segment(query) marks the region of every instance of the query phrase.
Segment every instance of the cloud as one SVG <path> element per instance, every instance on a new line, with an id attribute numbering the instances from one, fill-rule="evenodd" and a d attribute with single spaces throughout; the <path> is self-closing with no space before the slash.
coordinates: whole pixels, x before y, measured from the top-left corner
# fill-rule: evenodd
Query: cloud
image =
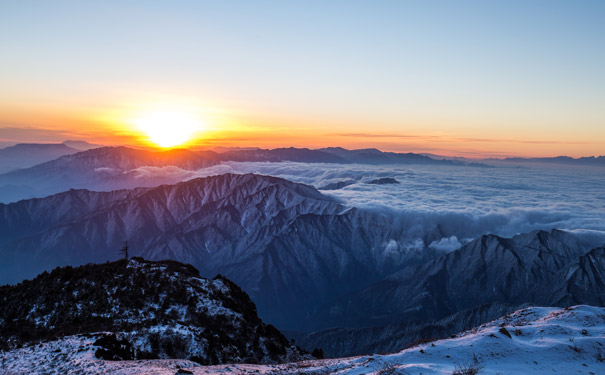
<path id="1" fill-rule="evenodd" d="M 97 167 L 99 168 L 95 168 L 94 171 L 96 173 L 103 174 L 107 174 L 111 175 L 121 173 L 121 171 L 117 169 L 109 167 Z"/>
<path id="2" fill-rule="evenodd" d="M 439 245 L 445 237 L 453 247 L 452 235 L 459 244 L 486 233 L 509 236 L 534 230 L 558 228 L 605 238 L 605 197 L 602 187 L 605 183 L 605 176 L 594 174 L 582 169 L 511 168 L 507 167 L 487 168 L 415 165 L 403 166 L 381 166 L 293 163 L 242 163 L 230 162 L 197 171 L 195 176 L 204 176 L 226 173 L 254 173 L 275 176 L 319 187 L 345 180 L 352 180 L 357 182 L 341 189 L 321 192 L 335 198 L 345 205 L 376 211 L 390 216 L 405 229 L 405 241 L 412 242 L 419 238 L 434 246 L 446 246 L 445 242 Z M 372 185 L 364 182 L 381 177 L 392 177 L 401 183 L 392 185 Z"/>
<path id="3" fill-rule="evenodd" d="M 459 239 L 455 236 L 451 236 L 446 238 L 445 237 L 438 241 L 433 241 L 428 247 L 438 251 L 445 252 L 450 252 L 457 249 L 463 245 L 457 240 Z"/>
<path id="4" fill-rule="evenodd" d="M 321 192 L 349 207 L 356 207 L 386 215 L 397 229 L 398 237 L 385 244 L 385 251 L 389 253 L 427 247 L 442 251 L 449 251 L 483 234 L 491 233 L 508 237 L 538 229 L 549 230 L 555 228 L 571 231 L 605 244 L 605 195 L 602 188 L 605 184 L 605 176 L 578 169 L 513 168 L 505 167 L 487 168 L 415 165 L 403 166 L 388 166 L 317 164 L 286 162 L 278 163 L 227 162 L 195 171 L 189 171 L 174 167 L 143 167 L 129 172 L 139 180 L 168 183 L 227 173 L 253 173 L 274 176 L 319 187 L 347 180 L 355 182 L 341 189 Z M 400 184 L 376 185 L 365 183 L 380 177 L 394 177 Z"/>
<path id="5" fill-rule="evenodd" d="M 432 135 L 428 134 L 424 135 L 415 135 L 395 133 L 374 133 L 368 132 L 362 133 L 356 132 L 358 133 L 329 133 L 324 135 L 331 137 L 339 137 L 362 138 L 412 139 L 426 141 L 427 143 L 434 142 L 474 142 L 497 143 L 539 144 L 559 144 L 563 145 L 574 144 L 599 144 L 602 142 L 596 141 L 592 142 L 584 141 L 570 141 L 535 139 L 534 140 L 522 139 L 481 138 L 467 137 L 457 137 L 445 135 Z"/>

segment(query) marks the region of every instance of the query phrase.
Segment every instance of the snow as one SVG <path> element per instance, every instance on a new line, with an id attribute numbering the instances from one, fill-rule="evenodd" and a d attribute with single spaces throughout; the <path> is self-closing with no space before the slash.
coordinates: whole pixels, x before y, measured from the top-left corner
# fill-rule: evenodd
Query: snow
<path id="1" fill-rule="evenodd" d="M 275 365 L 232 364 L 212 366 L 202 366 L 187 360 L 158 360 L 110 361 L 98 360 L 94 356 L 96 337 L 73 336 L 1 353 L 0 375 L 22 374 L 152 374 L 156 375 L 175 374 L 180 367 L 197 375 L 242 374 L 276 375 L 281 374 L 340 374 L 345 375 L 378 374 L 385 375 L 390 373 L 437 375 L 451 374 L 457 365 L 477 364 L 482 367 L 481 375 L 515 374 L 605 374 L 605 308 L 581 305 L 565 309 L 557 308 L 535 307 L 524 309 L 448 339 L 425 343 L 390 355 L 373 355 L 336 359 L 304 361 Z"/>

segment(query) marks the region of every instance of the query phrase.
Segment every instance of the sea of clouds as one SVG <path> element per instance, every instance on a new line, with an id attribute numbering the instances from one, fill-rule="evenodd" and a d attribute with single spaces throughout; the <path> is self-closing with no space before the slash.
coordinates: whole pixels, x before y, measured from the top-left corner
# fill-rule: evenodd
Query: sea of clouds
<path id="1" fill-rule="evenodd" d="M 481 235 L 491 233 L 507 237 L 540 229 L 549 230 L 555 228 L 577 233 L 597 244 L 605 244 L 605 174 L 602 170 L 574 168 L 442 166 L 428 165 L 387 166 L 335 164 L 228 162 L 196 171 L 178 171 L 173 168 L 141 168 L 136 172 L 142 176 L 157 175 L 166 172 L 174 179 L 180 172 L 182 180 L 227 173 L 254 173 L 279 177 L 321 188 L 342 181 L 354 182 L 344 188 L 321 191 L 347 206 L 376 211 L 390 216 L 398 227 L 405 228 L 399 246 L 410 247 L 426 246 L 441 251 L 452 250 Z M 384 177 L 394 178 L 399 184 L 376 185 L 367 182 Z"/>

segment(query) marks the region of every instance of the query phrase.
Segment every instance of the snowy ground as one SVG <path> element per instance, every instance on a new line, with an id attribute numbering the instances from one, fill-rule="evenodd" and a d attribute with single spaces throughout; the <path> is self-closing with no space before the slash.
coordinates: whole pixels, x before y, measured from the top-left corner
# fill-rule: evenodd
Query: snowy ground
<path id="1" fill-rule="evenodd" d="M 286 374 L 381 374 L 452 374 L 456 366 L 476 365 L 483 368 L 479 374 L 605 374 L 605 307 L 578 306 L 567 309 L 553 308 L 531 308 L 522 310 L 452 338 L 423 344 L 389 355 L 376 355 L 317 361 L 305 361 L 280 365 L 224 365 L 203 367 L 187 360 L 150 360 L 113 362 L 94 359 L 94 338 L 72 336 L 63 340 L 44 343 L 7 352 L 0 353 L 0 375 L 20 374 L 171 374 L 186 373 L 215 375 L 220 374 L 265 374 L 269 375 Z"/>

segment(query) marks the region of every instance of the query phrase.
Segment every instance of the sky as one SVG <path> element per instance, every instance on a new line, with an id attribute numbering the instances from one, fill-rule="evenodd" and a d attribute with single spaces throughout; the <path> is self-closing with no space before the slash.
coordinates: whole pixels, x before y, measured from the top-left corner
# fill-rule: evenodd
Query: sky
<path id="1" fill-rule="evenodd" d="M 0 146 L 23 142 L 55 142 L 67 139 L 81 139 L 96 143 L 141 146 L 152 144 L 140 120 L 155 116 L 164 137 L 178 128 L 165 113 L 194 119 L 199 126 L 188 136 L 189 147 L 308 147 L 341 146 L 349 148 L 376 147 L 386 151 L 418 152 L 475 157 L 583 155 L 605 155 L 605 1 L 528 0 L 524 1 L 245 1 L 40 1 L 20 0 L 0 4 Z"/>

